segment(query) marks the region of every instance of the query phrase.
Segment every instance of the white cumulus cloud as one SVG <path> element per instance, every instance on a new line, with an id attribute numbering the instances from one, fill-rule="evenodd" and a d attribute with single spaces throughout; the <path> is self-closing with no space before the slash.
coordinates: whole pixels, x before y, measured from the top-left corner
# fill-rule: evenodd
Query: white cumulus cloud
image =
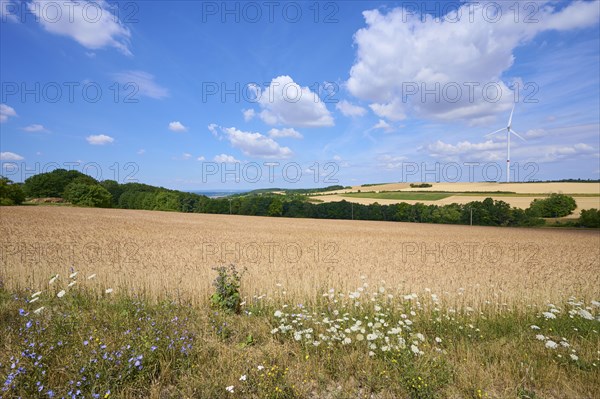
<path id="1" fill-rule="evenodd" d="M 237 163 L 241 162 L 234 157 L 235 156 L 224 154 L 218 154 L 220 155 L 216 155 L 213 159 L 215 162 L 224 163 Z"/>
<path id="2" fill-rule="evenodd" d="M 367 113 L 366 109 L 357 105 L 351 103 L 346 100 L 342 100 L 336 104 L 336 108 L 345 116 L 352 117 L 358 117 L 363 116 Z"/>
<path id="3" fill-rule="evenodd" d="M 289 158 L 292 154 L 290 148 L 279 145 L 276 141 L 257 132 L 247 132 L 239 130 L 233 127 L 228 128 L 222 128 L 222 130 L 228 140 L 233 147 L 241 150 L 244 155 L 248 156 L 268 159 L 277 158 Z"/>
<path id="4" fill-rule="evenodd" d="M 9 118 L 9 117 L 13 117 L 17 116 L 15 109 L 5 104 L 0 104 L 0 123 L 2 123 L 6 122 Z"/>
<path id="5" fill-rule="evenodd" d="M 292 128 L 288 128 L 280 129 L 273 128 L 268 131 L 268 136 L 272 138 L 289 138 L 302 139 L 303 137 L 301 133 Z"/>
<path id="6" fill-rule="evenodd" d="M 170 130 L 174 132 L 184 132 L 188 130 L 188 128 L 178 121 L 172 121 L 174 122 L 170 122 L 168 127 L 169 129 Z"/>
<path id="7" fill-rule="evenodd" d="M 310 88 L 301 86 L 294 82 L 290 76 L 279 76 L 271 80 L 269 87 L 263 90 L 258 87 L 253 87 L 262 110 L 259 114 L 260 118 L 266 123 L 270 125 L 286 125 L 294 127 L 316 127 L 333 126 L 334 122 L 333 118 L 326 106 L 321 100 L 318 95 L 310 90 Z"/>
<path id="8" fill-rule="evenodd" d="M 114 142 L 114 138 L 111 137 L 107 135 L 101 134 L 99 135 L 91 135 L 87 137 L 86 138 L 89 144 L 94 145 L 102 145 L 109 144 Z"/>
<path id="9" fill-rule="evenodd" d="M 457 161 L 461 160 L 468 161 L 500 161 L 505 159 L 506 144 L 501 142 L 496 142 L 492 140 L 488 140 L 484 142 L 477 143 L 473 143 L 467 140 L 454 144 L 448 143 L 438 140 L 426 147 L 432 157 L 439 158 L 446 161 Z"/>
<path id="10" fill-rule="evenodd" d="M 11 152 L 0 152 L 0 161 L 19 161 L 24 159 L 24 157 L 18 154 Z"/>
<path id="11" fill-rule="evenodd" d="M 243 109 L 242 112 L 244 117 L 244 121 L 248 122 L 248 121 L 252 120 L 255 116 L 255 110 L 253 109 Z"/>
<path id="12" fill-rule="evenodd" d="M 440 18 L 424 17 L 401 7 L 386 12 L 375 9 L 362 12 L 367 26 L 357 31 L 354 37 L 357 53 L 346 85 L 350 93 L 360 99 L 371 102 L 370 107 L 378 116 L 391 120 L 402 120 L 408 112 L 420 117 L 441 120 L 463 119 L 472 124 L 487 123 L 496 113 L 510 110 L 514 97 L 502 76 L 514 64 L 516 48 L 528 42 L 540 32 L 550 30 L 567 30 L 597 25 L 600 18 L 600 9 L 595 1 L 575 1 L 559 9 L 553 1 L 531 3 L 496 2 L 494 7 L 501 7 L 501 19 L 491 22 L 487 3 L 467 3 Z M 527 23 L 525 17 L 532 4 L 536 7 L 536 23 Z M 515 22 L 514 6 L 519 7 L 520 18 Z M 487 92 L 482 89 L 486 83 L 490 85 Z M 496 103 L 496 89 L 501 96 Z"/>
<path id="13" fill-rule="evenodd" d="M 383 130 L 387 133 L 394 131 L 394 128 L 389 123 L 382 119 L 381 119 L 370 129 L 379 129 Z"/>
<path id="14" fill-rule="evenodd" d="M 21 129 L 27 132 L 48 132 L 48 131 L 43 125 L 39 124 L 31 124 Z"/>
<path id="15" fill-rule="evenodd" d="M 115 48 L 125 55 L 132 56 L 129 46 L 131 35 L 130 31 L 120 20 L 110 4 L 104 0 L 88 1 L 84 0 L 74 1 L 51 1 L 33 0 L 27 4 L 30 11 L 37 16 L 37 20 L 49 33 L 70 37 L 86 48 L 93 50 L 109 47 Z"/>

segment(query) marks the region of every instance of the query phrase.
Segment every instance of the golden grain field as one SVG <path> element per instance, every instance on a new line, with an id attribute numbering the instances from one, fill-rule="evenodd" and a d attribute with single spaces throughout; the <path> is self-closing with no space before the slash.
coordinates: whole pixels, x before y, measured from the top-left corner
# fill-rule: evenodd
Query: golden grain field
<path id="1" fill-rule="evenodd" d="M 547 194 L 552 193 L 575 194 L 593 194 L 600 195 L 600 183 L 588 182 L 554 182 L 532 183 L 511 183 L 489 182 L 460 182 L 456 183 L 440 182 L 429 182 L 433 186 L 428 188 L 417 187 L 415 188 L 410 187 L 410 183 L 390 183 L 365 186 L 354 186 L 349 189 L 323 192 L 326 194 L 336 194 L 348 192 L 355 192 L 359 190 L 364 192 L 369 191 L 433 191 L 456 192 L 488 192 L 492 193 L 498 191 L 512 192 L 520 194 Z"/>
<path id="2" fill-rule="evenodd" d="M 242 289 L 245 295 L 279 295 L 302 302 L 327 288 L 352 290 L 362 283 L 361 276 L 374 285 L 384 281 L 386 286 L 401 295 L 429 288 L 451 303 L 475 307 L 492 298 L 499 306 L 516 302 L 529 304 L 563 300 L 571 295 L 586 299 L 597 299 L 600 293 L 600 231 L 501 228 L 360 221 L 269 218 L 262 217 L 175 213 L 151 211 L 29 206 L 25 207 L 0 207 L 2 247 L 0 274 L 8 286 L 43 287 L 53 273 L 68 274 L 71 267 L 85 275 L 96 274 L 102 288 L 121 290 L 143 290 L 155 296 L 179 296 L 199 302 L 206 301 L 215 274 L 211 267 L 230 262 L 248 269 Z"/>
<path id="3" fill-rule="evenodd" d="M 514 207 L 524 209 L 528 208 L 533 200 L 545 198 L 543 195 L 535 196 L 495 196 L 491 193 L 488 195 L 454 195 L 438 200 L 431 201 L 423 200 L 401 200 L 391 199 L 371 198 L 349 197 L 335 194 L 314 196 L 313 199 L 324 202 L 338 202 L 344 200 L 350 202 L 366 205 L 377 203 L 384 205 L 390 205 L 404 202 L 410 204 L 423 203 L 427 205 L 436 205 L 441 206 L 454 203 L 461 204 L 466 204 L 475 201 L 482 201 L 488 197 L 503 201 Z M 599 210 L 600 206 L 600 197 L 590 196 L 581 197 L 573 196 L 577 204 L 577 208 L 572 213 L 564 218 L 576 219 L 580 216 L 581 210 L 594 208 Z M 400 190 L 404 192 L 409 190 Z"/>

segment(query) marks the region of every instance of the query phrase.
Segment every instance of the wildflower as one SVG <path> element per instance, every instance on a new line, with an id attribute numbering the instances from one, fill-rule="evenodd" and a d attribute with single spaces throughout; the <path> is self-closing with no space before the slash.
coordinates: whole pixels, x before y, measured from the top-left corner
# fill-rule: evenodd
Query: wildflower
<path id="1" fill-rule="evenodd" d="M 547 319 L 555 319 L 556 317 L 554 313 L 548 312 L 542 312 L 543 316 Z"/>
<path id="2" fill-rule="evenodd" d="M 418 347 L 417 346 L 413 344 L 410 348 L 412 352 L 416 355 L 418 355 L 420 351 Z"/>
<path id="3" fill-rule="evenodd" d="M 73 281 L 69 283 L 67 287 L 69 287 L 69 288 L 76 284 L 76 281 Z"/>
<path id="4" fill-rule="evenodd" d="M 556 349 L 558 346 L 559 345 L 555 342 L 551 340 L 547 340 L 549 341 L 546 341 L 545 346 L 546 347 L 550 349 Z"/>
<path id="5" fill-rule="evenodd" d="M 372 341 L 376 339 L 377 337 L 377 335 L 373 333 L 367 335 L 367 339 L 368 341 Z"/>
<path id="6" fill-rule="evenodd" d="M 438 343 L 441 343 L 442 341 L 442 339 L 438 337 L 435 337 L 435 341 Z"/>
<path id="7" fill-rule="evenodd" d="M 106 292 L 104 293 L 109 294 L 113 292 L 113 289 L 111 288 L 109 288 L 104 291 Z"/>
<path id="8" fill-rule="evenodd" d="M 57 297 L 60 298 L 62 298 L 65 294 L 66 293 L 65 290 L 61 290 L 61 291 L 57 293 Z"/>
<path id="9" fill-rule="evenodd" d="M 588 311 L 584 309 L 580 309 L 579 308 L 578 313 L 582 318 L 589 320 L 594 320 L 594 318 L 589 311 Z"/>
<path id="10" fill-rule="evenodd" d="M 530 328 L 534 330 L 541 330 L 539 329 L 541 328 L 536 325 L 531 325 Z"/>
<path id="11" fill-rule="evenodd" d="M 276 310 L 274 314 L 274 318 L 275 317 L 279 318 L 283 316 L 283 314 L 280 310 Z"/>
<path id="12" fill-rule="evenodd" d="M 539 335 L 536 335 L 536 339 L 542 341 L 543 341 L 547 338 L 543 335 L 541 334 L 537 334 Z"/>
<path id="13" fill-rule="evenodd" d="M 233 393 L 234 393 L 234 386 L 232 385 L 230 386 L 228 386 L 225 388 L 228 392 Z"/>
<path id="14" fill-rule="evenodd" d="M 575 361 L 579 360 L 578 356 L 575 354 L 570 354 L 571 359 Z"/>
<path id="15" fill-rule="evenodd" d="M 258 367 L 257 365 L 257 369 L 260 371 L 264 369 L 264 366 L 263 365 L 259 365 Z"/>
<path id="16" fill-rule="evenodd" d="M 242 375 L 239 380 L 242 381 L 246 381 L 247 379 L 247 375 Z"/>
<path id="17" fill-rule="evenodd" d="M 364 339 L 364 338 L 363 334 L 358 334 L 356 337 L 357 341 L 363 341 Z"/>
<path id="18" fill-rule="evenodd" d="M 343 343 L 347 345 L 351 343 L 352 342 L 351 338 L 347 337 L 343 340 Z"/>

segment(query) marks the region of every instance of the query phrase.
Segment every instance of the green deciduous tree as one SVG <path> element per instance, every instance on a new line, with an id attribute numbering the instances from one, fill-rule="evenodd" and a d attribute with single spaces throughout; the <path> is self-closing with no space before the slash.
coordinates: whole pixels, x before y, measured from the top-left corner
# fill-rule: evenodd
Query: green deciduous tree
<path id="1" fill-rule="evenodd" d="M 585 227 L 600 228 L 600 210 L 596 209 L 590 209 L 588 210 L 582 210 L 578 223 L 579 226 Z"/>
<path id="2" fill-rule="evenodd" d="M 268 213 L 267 211 L 268 216 L 281 216 L 283 213 L 283 203 L 279 198 L 275 198 L 275 200 L 274 198 L 269 206 L 268 211 Z"/>
<path id="3" fill-rule="evenodd" d="M 80 182 L 72 182 L 65 188 L 63 197 L 68 201 L 75 205 L 94 207 L 110 207 L 112 203 L 112 196 L 105 188 L 98 184 L 87 184 Z"/>
<path id="4" fill-rule="evenodd" d="M 563 194 L 557 194 L 555 193 L 544 199 L 536 199 L 530 204 L 529 213 L 534 216 L 548 218 L 564 217 L 572 213 L 576 208 L 576 202 L 573 197 Z"/>
<path id="5" fill-rule="evenodd" d="M 56 169 L 53 172 L 37 174 L 25 180 L 23 187 L 26 195 L 31 198 L 54 197 L 63 197 L 64 191 L 69 184 L 76 180 L 79 182 L 90 184 L 97 184 L 98 182 L 93 178 L 75 170 Z"/>
<path id="6" fill-rule="evenodd" d="M 20 184 L 16 184 L 6 177 L 0 176 L 0 205 L 18 205 L 22 203 L 25 199 L 25 194 Z"/>

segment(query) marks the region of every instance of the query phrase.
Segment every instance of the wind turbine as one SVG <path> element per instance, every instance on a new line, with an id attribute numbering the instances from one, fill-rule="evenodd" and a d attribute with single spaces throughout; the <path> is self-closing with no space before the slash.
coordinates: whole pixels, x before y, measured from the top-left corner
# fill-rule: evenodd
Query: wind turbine
<path id="1" fill-rule="evenodd" d="M 498 130 L 488 134 L 484 136 L 486 137 L 491 136 L 506 130 L 507 138 L 507 153 L 506 176 L 506 183 L 510 182 L 510 143 L 511 133 L 513 134 L 525 142 L 525 139 L 512 129 L 512 120 L 515 104 L 513 104 L 507 127 L 499 129 Z"/>

